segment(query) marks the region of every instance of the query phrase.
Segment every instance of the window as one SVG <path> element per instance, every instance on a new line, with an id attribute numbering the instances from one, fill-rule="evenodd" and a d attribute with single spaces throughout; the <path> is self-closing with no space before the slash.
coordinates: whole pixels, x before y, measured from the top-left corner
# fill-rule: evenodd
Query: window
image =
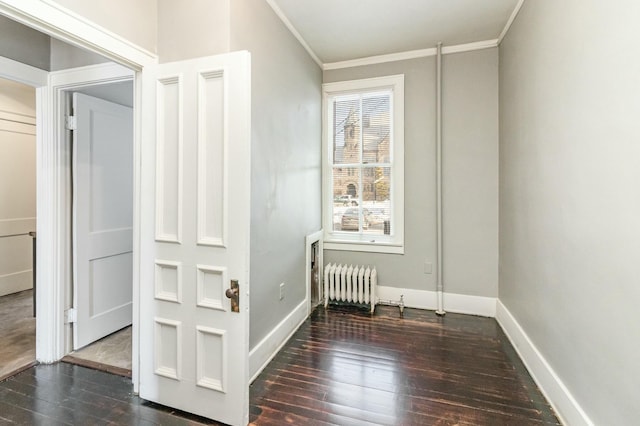
<path id="1" fill-rule="evenodd" d="M 394 253 L 403 253 L 404 216 L 404 75 L 323 84 L 323 220 L 325 248 L 332 249 Z"/>

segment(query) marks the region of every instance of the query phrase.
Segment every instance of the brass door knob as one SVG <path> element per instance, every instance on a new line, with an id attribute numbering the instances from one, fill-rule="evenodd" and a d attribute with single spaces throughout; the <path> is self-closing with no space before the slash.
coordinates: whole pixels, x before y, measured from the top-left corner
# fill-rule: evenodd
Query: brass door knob
<path id="1" fill-rule="evenodd" d="M 239 284 L 238 280 L 231 280 L 230 287 L 225 292 L 226 297 L 230 299 L 231 307 L 231 311 L 234 312 L 239 313 Z"/>

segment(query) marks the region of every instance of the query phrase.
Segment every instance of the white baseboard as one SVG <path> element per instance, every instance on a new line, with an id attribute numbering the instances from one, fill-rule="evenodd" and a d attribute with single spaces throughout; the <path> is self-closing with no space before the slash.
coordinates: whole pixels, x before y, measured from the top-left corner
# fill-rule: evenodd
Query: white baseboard
<path id="1" fill-rule="evenodd" d="M 2 296 L 26 290 L 31 289 L 33 285 L 33 280 L 32 269 L 27 270 L 10 273 L 11 274 L 0 275 L 0 296 Z"/>
<path id="2" fill-rule="evenodd" d="M 534 380 L 554 409 L 563 424 L 592 426 L 593 423 L 548 363 L 510 312 L 499 300 L 497 303 L 496 318 Z"/>
<path id="3" fill-rule="evenodd" d="M 307 318 L 307 300 L 305 299 L 266 336 L 250 351 L 249 355 L 250 383 L 254 381 L 266 366 L 275 356 L 289 339 L 297 330 Z"/>
<path id="4" fill-rule="evenodd" d="M 444 304 L 444 310 L 447 312 L 468 314 L 489 317 L 495 317 L 496 313 L 496 298 L 477 296 L 464 295 L 444 292 L 443 296 Z M 431 310 L 437 309 L 437 292 L 424 290 L 406 289 L 393 287 L 377 286 L 378 297 L 382 300 L 388 300 L 399 301 L 401 295 L 404 296 L 405 307 Z"/>

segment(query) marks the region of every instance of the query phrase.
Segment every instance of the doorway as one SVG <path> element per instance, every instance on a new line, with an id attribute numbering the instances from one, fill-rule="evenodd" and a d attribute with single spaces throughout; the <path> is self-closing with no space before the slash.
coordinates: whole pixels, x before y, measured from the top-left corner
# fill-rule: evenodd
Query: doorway
<path id="1" fill-rule="evenodd" d="M 8 37 L 7 42 L 0 47 L 0 76 L 16 82 L 25 83 L 33 93 L 32 135 L 34 139 L 32 169 L 33 196 L 42 202 L 36 214 L 35 206 L 31 215 L 21 214 L 31 219 L 35 230 L 35 217 L 44 219 L 37 222 L 38 282 L 44 282 L 37 295 L 39 300 L 47 302 L 37 304 L 38 314 L 33 322 L 37 338 L 33 337 L 32 359 L 42 362 L 55 362 L 73 349 L 73 275 L 72 250 L 74 246 L 72 238 L 72 204 L 71 141 L 66 139 L 64 120 L 67 108 L 66 104 L 74 91 L 107 98 L 117 103 L 127 104 L 130 110 L 134 101 L 134 72 L 99 55 L 57 40 L 0 15 L 1 24 L 0 35 L 7 31 L 20 33 L 22 37 Z M 127 326 L 132 323 L 133 267 L 129 265 L 129 320 Z M 130 196 L 129 256 L 133 258 L 133 215 L 132 196 Z M 133 162 L 133 131 L 131 129 L 129 161 Z M 1 55 L 10 55 L 19 49 L 21 56 L 12 59 Z M 129 193 L 133 193 L 133 179 L 130 177 Z M 38 175 L 36 180 L 36 150 L 38 159 Z M 30 266 L 22 268 L 21 272 L 30 272 Z M 15 49 L 8 49 L 7 44 L 16 44 Z M 18 179 L 9 180 L 14 184 Z M 133 358 L 129 354 L 128 363 Z"/>
<path id="2" fill-rule="evenodd" d="M 77 87 L 64 93 L 70 116 L 67 120 L 69 146 L 71 146 L 72 204 L 72 227 L 73 277 L 71 289 L 72 310 L 71 327 L 73 352 L 62 360 L 117 373 L 130 378 L 132 365 L 133 263 L 133 80 L 94 84 Z"/>
<path id="3" fill-rule="evenodd" d="M 32 365 L 35 361 L 35 325 L 33 265 L 33 251 L 36 226 L 36 160 L 35 91 L 33 87 L 6 79 L 0 79 L 0 333 L 5 343 L 0 349 L 0 380 L 14 372 Z"/>
<path id="4" fill-rule="evenodd" d="M 3 351 L 9 359 L 2 359 L 0 376 L 10 375 L 36 361 L 35 287 L 30 282 L 36 282 L 31 264 L 35 251 L 31 242 L 36 233 L 36 115 L 36 89 L 7 79 L 0 93 L 10 94 L 20 87 L 31 90 L 31 115 L 20 111 L 11 113 L 5 108 L 0 119 L 6 125 L 0 129 L 2 136 L 9 136 L 5 160 L 2 170 L 10 175 L 3 177 L 2 199 L 0 206 L 16 218 L 0 218 L 0 234 L 3 241 L 16 243 L 10 246 L 2 245 L 2 266 L 11 269 L 8 273 L 0 273 L 1 295 L 12 294 L 0 304 L 8 306 L 3 317 L 3 336 L 12 338 Z M 125 213 L 128 217 L 127 226 L 117 226 L 126 236 L 126 248 L 122 251 L 129 262 L 114 274 L 126 277 L 126 287 L 120 287 L 120 296 L 126 299 L 124 304 L 116 297 L 114 304 L 125 305 L 127 312 L 124 322 L 99 326 L 94 324 L 86 326 L 91 342 L 121 330 L 117 346 L 109 345 L 105 354 L 104 346 L 99 352 L 101 360 L 111 367 L 108 354 L 117 354 L 115 365 L 127 370 L 126 375 L 131 376 L 132 363 L 133 269 L 132 260 L 133 252 L 133 73 L 115 64 L 99 65 L 51 73 L 51 81 L 64 83 L 56 98 L 63 103 L 60 112 L 69 110 L 74 94 L 94 99 L 98 96 L 115 106 L 124 108 L 128 115 L 127 156 L 120 155 L 118 161 L 127 160 L 128 168 L 126 187 L 116 191 L 126 202 Z M 71 263 L 61 268 L 66 278 L 64 305 L 67 318 L 65 354 L 90 342 L 85 339 L 83 345 L 73 342 L 78 323 L 72 311 L 81 303 L 76 299 L 78 292 L 72 287 L 79 282 L 75 278 L 76 263 Z M 73 141 L 70 130 L 65 139 L 61 134 L 61 154 L 67 167 L 61 177 L 71 200 L 71 194 L 79 194 L 73 188 Z M 89 317 L 95 317 L 96 302 L 103 304 L 103 311 L 112 311 L 113 307 L 103 303 L 113 292 L 113 286 L 103 278 L 101 292 L 94 288 L 89 292 L 94 296 L 93 301 L 87 301 Z M 61 243 L 70 250 L 77 246 L 72 225 Z M 122 178 L 124 173 L 103 170 L 103 164 L 98 166 L 103 174 L 99 178 L 101 185 L 110 177 Z M 124 202 L 114 203 L 112 197 L 105 196 L 100 199 L 92 198 L 93 202 L 123 207 Z M 102 278 L 113 276 L 113 268 L 102 267 Z M 91 111 L 91 128 L 95 128 L 95 111 Z M 73 203 L 66 210 L 73 222 Z M 103 151 L 114 152 L 113 146 L 103 147 Z M 114 252 L 102 257 L 114 259 Z M 21 99 L 16 105 L 30 104 Z M 91 188 L 84 192 L 95 193 L 95 188 Z M 101 214 L 102 219 L 109 219 L 109 215 Z M 25 138 L 30 138 L 30 146 L 26 144 Z M 113 237 L 106 243 L 113 245 Z M 114 209 L 100 208 L 101 212 Z M 91 217 L 92 224 L 99 218 Z M 95 357 L 89 349 L 89 358 Z M 88 193 L 83 199 L 90 198 Z M 92 271 L 99 269 L 91 266 Z M 107 318 L 109 324 L 113 318 Z"/>

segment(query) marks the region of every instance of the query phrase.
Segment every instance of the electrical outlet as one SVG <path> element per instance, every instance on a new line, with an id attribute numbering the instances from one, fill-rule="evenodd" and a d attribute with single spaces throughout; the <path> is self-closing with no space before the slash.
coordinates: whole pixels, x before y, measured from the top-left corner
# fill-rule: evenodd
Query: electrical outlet
<path id="1" fill-rule="evenodd" d="M 279 289 L 279 300 L 283 300 L 284 298 L 284 290 L 285 284 L 284 282 L 280 284 Z"/>
<path id="2" fill-rule="evenodd" d="M 433 267 L 431 262 L 426 261 L 424 265 L 424 273 L 427 274 L 431 274 L 432 272 Z"/>

